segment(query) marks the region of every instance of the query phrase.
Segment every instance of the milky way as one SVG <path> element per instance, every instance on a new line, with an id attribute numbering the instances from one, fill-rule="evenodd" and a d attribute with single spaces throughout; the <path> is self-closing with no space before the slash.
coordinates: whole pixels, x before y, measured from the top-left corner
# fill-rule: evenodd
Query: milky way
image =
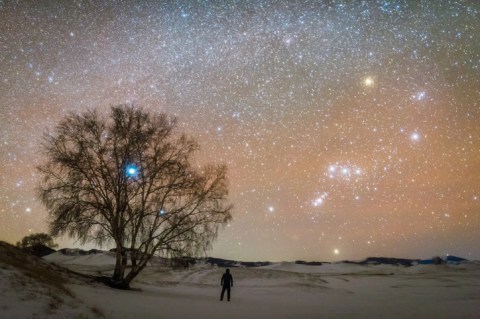
<path id="1" fill-rule="evenodd" d="M 330 1 L 101 1 L 0 1 L 0 108 L 1 142 L 0 239 L 14 242 L 30 232 L 47 231 L 47 211 L 36 198 L 38 175 L 35 166 L 43 161 L 38 152 L 42 133 L 54 127 L 65 114 L 96 108 L 107 113 L 111 104 L 134 103 L 153 111 L 163 111 L 178 117 L 181 130 L 196 137 L 202 146 L 197 162 L 223 162 L 229 166 L 230 200 L 235 206 L 233 221 L 221 231 L 210 255 L 241 260 L 323 260 L 356 259 L 373 255 L 421 258 L 447 254 L 480 259 L 480 20 L 480 4 L 476 1 Z M 73 244 L 63 238 L 59 244 Z"/>

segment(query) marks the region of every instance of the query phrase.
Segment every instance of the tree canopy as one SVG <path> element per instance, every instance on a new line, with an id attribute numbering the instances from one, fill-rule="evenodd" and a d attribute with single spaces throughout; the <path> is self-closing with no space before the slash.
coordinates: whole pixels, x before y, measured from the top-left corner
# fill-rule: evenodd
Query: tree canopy
<path id="1" fill-rule="evenodd" d="M 23 248 L 29 248 L 37 246 L 42 245 L 52 248 L 54 248 L 58 247 L 58 245 L 54 243 L 53 238 L 49 234 L 43 233 L 35 233 L 30 235 L 23 237 L 21 241 L 17 242 L 16 246 Z"/>
<path id="2" fill-rule="evenodd" d="M 110 116 L 103 116 L 93 109 L 82 114 L 69 114 L 57 125 L 54 132 L 45 135 L 42 146 L 46 161 L 38 168 L 43 178 L 39 186 L 39 197 L 47 208 L 50 216 L 50 230 L 53 235 L 68 235 L 86 242 L 92 241 L 98 244 L 113 243 L 116 248 L 116 265 L 111 283 L 122 288 L 128 288 L 131 280 L 136 277 L 154 255 L 193 255 L 210 248 L 220 226 L 230 221 L 232 206 L 227 203 L 228 187 L 226 166 L 210 164 L 200 168 L 191 164 L 192 155 L 199 150 L 198 142 L 176 131 L 177 120 L 162 113 L 152 113 L 133 105 L 112 106 Z M 127 273 L 127 262 L 131 265 Z"/>

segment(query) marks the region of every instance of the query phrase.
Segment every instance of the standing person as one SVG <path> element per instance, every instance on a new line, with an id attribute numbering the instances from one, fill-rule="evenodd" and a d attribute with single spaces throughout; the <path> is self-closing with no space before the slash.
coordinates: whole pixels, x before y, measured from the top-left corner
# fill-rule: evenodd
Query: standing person
<path id="1" fill-rule="evenodd" d="M 223 301 L 225 290 L 227 291 L 227 300 L 230 301 L 231 286 L 232 288 L 233 286 L 233 278 L 231 274 L 229 269 L 226 269 L 226 271 L 223 275 L 221 279 L 221 283 L 222 289 L 220 301 Z"/>

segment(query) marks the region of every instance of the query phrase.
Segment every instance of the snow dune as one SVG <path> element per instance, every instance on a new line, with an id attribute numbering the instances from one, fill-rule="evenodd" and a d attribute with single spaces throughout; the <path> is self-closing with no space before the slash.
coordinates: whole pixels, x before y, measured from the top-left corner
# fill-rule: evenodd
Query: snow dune
<path id="1" fill-rule="evenodd" d="M 218 282 L 224 269 L 191 269 L 182 271 L 160 270 L 150 269 L 137 280 L 136 284 L 142 291 L 115 292 L 103 287 L 94 291 L 78 286 L 74 291 L 84 300 L 91 302 L 102 302 L 98 306 L 111 318 L 134 318 L 140 315 L 144 318 L 407 318 L 414 316 L 418 318 L 478 318 L 480 313 L 480 266 L 458 269 L 457 266 L 422 267 L 417 271 L 406 269 L 392 275 L 390 267 L 376 266 L 358 266 L 350 272 L 341 265 L 332 265 L 343 269 L 336 274 L 332 274 L 332 269 L 326 270 L 331 274 L 323 274 L 319 265 L 305 273 L 300 271 L 305 268 L 288 264 L 289 271 L 264 268 L 237 268 L 231 269 L 235 282 L 230 303 L 219 301 L 220 286 Z"/>
<path id="2" fill-rule="evenodd" d="M 257 268 L 231 268 L 234 279 L 231 302 L 219 302 L 220 288 L 220 278 L 225 269 L 203 264 L 198 264 L 187 269 L 175 270 L 157 265 L 151 265 L 133 282 L 131 291 L 115 290 L 102 285 L 76 280 L 64 284 L 72 293 L 74 300 L 78 300 L 77 311 L 58 311 L 58 318 L 94 318 L 102 316 L 106 318 L 254 318 L 412 318 L 480 318 L 480 263 L 471 262 L 458 265 L 418 265 L 411 267 L 384 265 L 363 265 L 342 263 L 317 266 L 301 265 L 293 263 L 279 263 Z M 81 256 L 67 256 L 55 253 L 44 258 L 50 263 L 56 263 L 73 270 L 91 274 L 109 275 L 113 269 L 114 257 L 109 253 Z M 17 295 L 18 308 L 15 316 L 22 312 L 23 316 L 10 318 L 34 318 L 28 311 L 32 307 Z M 10 301 L 15 300 L 15 295 L 9 295 Z M 81 309 L 82 317 L 75 316 Z M 51 312 L 47 317 L 53 317 Z"/>

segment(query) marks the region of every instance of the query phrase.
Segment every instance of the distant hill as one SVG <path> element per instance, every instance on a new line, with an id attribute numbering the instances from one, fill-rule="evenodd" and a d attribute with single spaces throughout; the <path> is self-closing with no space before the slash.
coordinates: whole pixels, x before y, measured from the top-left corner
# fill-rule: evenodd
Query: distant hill
<path id="1" fill-rule="evenodd" d="M 452 264 L 460 264 L 465 262 L 469 262 L 469 260 L 460 257 L 448 255 L 445 259 L 441 259 L 440 257 L 437 257 L 430 259 L 423 260 L 419 261 L 419 264 L 439 264 L 443 263 Z"/>
<path id="2" fill-rule="evenodd" d="M 449 256 L 451 255 L 447 256 L 446 261 L 448 263 L 460 263 L 465 262 L 470 260 L 468 260 L 460 257 L 454 256 Z"/>
<path id="3" fill-rule="evenodd" d="M 415 259 L 390 258 L 384 257 L 368 257 L 368 258 L 361 262 L 359 263 L 362 264 L 385 264 L 394 265 L 411 266 L 417 264 L 418 264 L 419 260 Z"/>
<path id="4" fill-rule="evenodd" d="M 464 262 L 468 262 L 469 260 L 460 257 L 452 256 L 447 256 L 444 260 L 440 257 L 435 257 L 431 259 L 427 259 L 423 260 L 419 259 L 404 259 L 400 258 L 378 257 L 369 257 L 362 261 L 357 262 L 347 261 L 345 262 L 350 263 L 359 264 L 363 265 L 372 264 L 378 265 L 383 264 L 402 266 L 407 266 L 407 267 L 416 265 L 421 264 L 440 264 L 444 263 L 451 264 L 459 264 Z"/>
<path id="5" fill-rule="evenodd" d="M 199 259 L 209 264 L 218 266 L 219 267 L 259 267 L 266 266 L 271 264 L 271 262 L 265 261 L 248 262 L 229 260 L 211 257 L 207 257 L 206 259 Z"/>
<path id="6" fill-rule="evenodd" d="M 63 248 L 58 251 L 64 255 L 75 256 L 86 255 L 90 255 L 100 253 L 106 252 L 102 250 L 93 249 L 86 251 L 81 249 L 75 248 L 76 249 L 67 248 Z"/>
<path id="7" fill-rule="evenodd" d="M 309 262 L 301 260 L 297 260 L 296 262 L 295 260 L 295 264 L 305 265 L 312 266 L 322 266 L 320 265 L 324 264 L 328 262 L 323 262 L 311 261 Z"/>
<path id="8" fill-rule="evenodd" d="M 167 259 L 163 258 L 159 258 L 163 263 L 174 266 L 179 267 L 186 267 L 200 263 L 211 264 L 209 265 L 220 267 L 259 267 L 268 265 L 272 262 L 264 261 L 249 262 L 230 260 L 225 259 L 210 257 L 203 258 L 183 257 L 178 257 L 176 258 Z M 110 254 L 116 250 L 113 249 L 109 251 L 98 250 L 94 249 L 86 251 L 78 248 L 72 249 L 68 248 L 64 248 L 57 251 L 59 253 L 66 256 L 85 256 L 103 253 Z"/>
<path id="9" fill-rule="evenodd" d="M 259 267 L 266 266 L 271 264 L 271 262 L 265 261 L 248 262 L 231 260 L 224 259 L 212 257 L 201 258 L 183 257 L 178 257 L 176 258 L 165 260 L 172 265 L 177 266 L 182 266 L 187 267 L 191 265 L 200 264 L 208 264 L 214 266 L 225 268 L 244 267 Z"/>
<path id="10" fill-rule="evenodd" d="M 163 258 L 157 258 L 163 263 L 177 267 L 186 267 L 200 263 L 204 263 L 223 268 L 246 267 L 261 267 L 273 264 L 272 262 L 266 261 L 259 261 L 249 262 L 210 257 L 177 257 L 169 259 Z M 458 264 L 470 261 L 464 258 L 453 256 L 448 256 L 443 259 L 439 257 L 428 259 L 412 259 L 385 257 L 369 257 L 360 261 L 353 261 L 347 260 L 341 261 L 341 263 L 365 265 L 382 265 L 380 264 L 410 267 L 419 264 L 434 264 L 439 263 Z M 115 252 L 115 248 L 108 251 L 93 249 L 87 251 L 76 248 L 74 249 L 64 248 L 57 251 L 65 256 L 84 256 L 102 253 L 110 253 Z M 295 264 L 311 266 L 320 266 L 324 264 L 330 264 L 330 262 L 310 261 L 296 260 Z M 45 256 L 56 251 L 47 247 L 40 247 L 37 252 L 31 252 L 38 256 Z"/>
<path id="11" fill-rule="evenodd" d="M 38 257 L 43 257 L 53 253 L 57 251 L 45 245 L 41 244 L 38 245 L 35 245 L 30 247 L 22 248 L 25 251 Z"/>

